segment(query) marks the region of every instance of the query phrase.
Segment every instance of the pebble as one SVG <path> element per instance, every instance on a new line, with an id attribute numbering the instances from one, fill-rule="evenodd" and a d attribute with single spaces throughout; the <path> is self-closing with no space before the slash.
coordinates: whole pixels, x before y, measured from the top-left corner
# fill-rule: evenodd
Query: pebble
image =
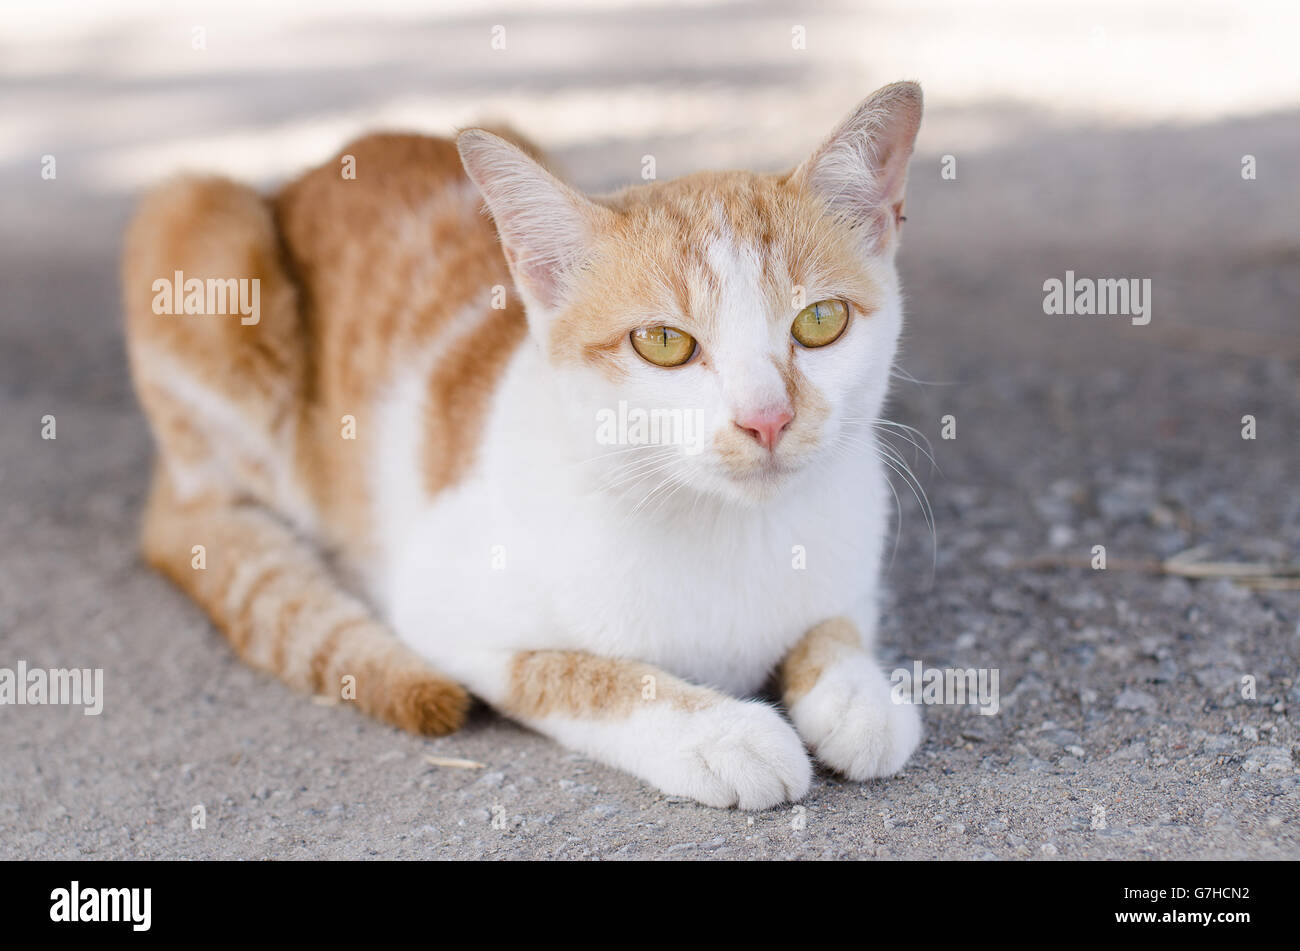
<path id="1" fill-rule="evenodd" d="M 1139 741 L 1119 748 L 1107 758 L 1111 760 L 1140 760 L 1147 758 L 1147 750 L 1146 743 Z"/>
<path id="2" fill-rule="evenodd" d="M 1223 665 L 1216 664 L 1212 666 L 1204 667 L 1193 672 L 1193 676 L 1200 687 L 1210 690 L 1219 691 L 1235 687 L 1239 683 L 1237 671 Z"/>
<path id="3" fill-rule="evenodd" d="M 1131 688 L 1123 691 L 1115 698 L 1114 707 L 1119 710 L 1153 712 L 1159 707 L 1155 698 L 1149 694 Z"/>
<path id="4" fill-rule="evenodd" d="M 1284 747 L 1266 746 L 1251 750 L 1241 765 L 1242 770 L 1249 773 L 1257 772 L 1268 775 L 1284 774 L 1291 773 L 1294 768 L 1290 750 Z"/>
<path id="5" fill-rule="evenodd" d="M 1107 604 L 1105 597 L 1096 590 L 1089 588 L 1081 588 L 1071 591 L 1064 591 L 1056 596 L 1056 602 L 1069 611 L 1076 613 L 1084 613 L 1103 610 Z"/>
<path id="6" fill-rule="evenodd" d="M 1145 478 L 1130 476 L 1121 476 L 1104 481 L 1096 499 L 1098 509 L 1107 521 L 1113 522 L 1143 518 L 1153 510 L 1158 501 L 1155 481 Z"/>
<path id="7" fill-rule="evenodd" d="M 1236 745 L 1236 740 L 1231 734 L 1219 734 L 1208 737 L 1204 742 L 1203 747 L 1204 752 L 1213 754 L 1222 753 L 1234 748 Z"/>

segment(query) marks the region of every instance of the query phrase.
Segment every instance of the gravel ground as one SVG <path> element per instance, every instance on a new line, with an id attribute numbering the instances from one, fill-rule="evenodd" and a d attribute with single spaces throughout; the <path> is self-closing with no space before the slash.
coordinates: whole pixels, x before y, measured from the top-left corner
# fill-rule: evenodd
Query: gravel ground
<path id="1" fill-rule="evenodd" d="M 1141 571 L 1142 565 L 1203 545 L 1206 558 L 1256 563 L 1300 560 L 1300 143 L 1296 110 L 1214 121 L 1116 126 L 1054 116 L 1029 103 L 950 104 L 934 93 L 912 184 L 902 263 L 910 322 L 892 416 L 929 436 L 940 469 L 915 464 L 934 510 L 936 541 L 906 488 L 882 631 L 887 664 L 997 668 L 1002 696 L 994 717 L 951 705 L 925 708 L 925 744 L 899 777 L 859 785 L 821 774 L 801 806 L 751 814 L 708 809 L 658 793 L 480 709 L 462 733 L 427 742 L 297 695 L 239 664 L 196 607 L 140 565 L 133 538 L 152 450 L 126 378 L 114 266 L 132 191 L 83 181 L 115 120 L 4 156 L 0 403 L 0 665 L 103 667 L 107 698 L 100 717 L 61 707 L 0 707 L 0 858 L 1300 858 L 1300 590 L 1253 590 L 1222 579 L 1193 580 Z M 630 179 L 642 150 L 659 154 L 661 175 L 708 163 L 747 164 L 752 140 L 664 131 L 649 144 L 624 135 L 563 141 L 558 156 L 586 187 Z M 1151 278 L 1152 321 L 1044 315 L 1042 283 L 1071 269 L 1081 275 Z M 90 71 L 25 79 L 28 109 L 86 108 L 105 88 Z M 269 77 L 258 97 L 214 97 L 235 121 L 299 108 L 302 76 Z M 785 160 L 818 137 L 816 122 L 852 103 L 839 95 L 795 123 Z M 38 179 L 33 154 L 60 151 L 58 184 Z M 770 85 L 815 98 L 817 78 L 779 76 Z M 428 755 L 480 761 L 477 771 L 429 764 Z M 163 78 L 131 80 L 157 98 L 164 116 Z M 1244 153 L 1258 156 L 1259 179 L 1241 180 Z M 957 180 L 940 177 L 941 155 L 958 156 Z M 1107 571 L 1089 568 L 1093 545 L 1106 546 Z M 57 417 L 57 440 L 40 438 L 44 415 Z M 760 80 L 742 75 L 714 80 L 741 90 Z M 1242 416 L 1256 417 L 1257 438 L 1242 439 Z M 206 829 L 191 829 L 192 808 L 206 808 Z M 956 417 L 956 439 L 941 438 L 944 416 Z M 1254 677 L 1256 697 L 1242 697 L 1242 677 Z M 992 143 L 973 129 L 1005 131 Z"/>

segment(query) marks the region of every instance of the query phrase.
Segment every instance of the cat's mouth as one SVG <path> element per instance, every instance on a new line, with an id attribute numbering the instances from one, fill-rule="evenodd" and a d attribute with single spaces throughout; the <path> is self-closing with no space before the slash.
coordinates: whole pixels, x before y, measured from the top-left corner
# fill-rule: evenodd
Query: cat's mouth
<path id="1" fill-rule="evenodd" d="M 799 461 L 768 453 L 765 457 L 747 461 L 745 465 L 731 465 L 726 468 L 726 475 L 734 483 L 741 487 L 752 490 L 775 489 L 802 468 Z"/>

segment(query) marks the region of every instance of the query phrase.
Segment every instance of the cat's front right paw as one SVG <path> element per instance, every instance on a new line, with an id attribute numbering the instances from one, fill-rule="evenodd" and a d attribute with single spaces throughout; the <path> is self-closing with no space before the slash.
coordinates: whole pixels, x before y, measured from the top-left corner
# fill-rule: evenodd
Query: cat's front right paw
<path id="1" fill-rule="evenodd" d="M 762 702 L 729 700 L 685 715 L 682 733 L 676 738 L 673 751 L 648 769 L 649 778 L 668 794 L 687 796 L 709 806 L 750 810 L 764 809 L 804 797 L 811 783 L 812 765 L 799 736 L 777 711 Z"/>

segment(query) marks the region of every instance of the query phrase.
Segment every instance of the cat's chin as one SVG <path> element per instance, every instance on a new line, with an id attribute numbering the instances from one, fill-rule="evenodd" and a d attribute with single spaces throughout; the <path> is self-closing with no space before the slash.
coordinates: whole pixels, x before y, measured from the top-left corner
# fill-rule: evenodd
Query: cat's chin
<path id="1" fill-rule="evenodd" d="M 713 479 L 715 492 L 730 502 L 752 507 L 756 507 L 770 502 L 782 494 L 802 467 L 785 463 L 759 465 L 741 470 L 730 470 Z"/>

